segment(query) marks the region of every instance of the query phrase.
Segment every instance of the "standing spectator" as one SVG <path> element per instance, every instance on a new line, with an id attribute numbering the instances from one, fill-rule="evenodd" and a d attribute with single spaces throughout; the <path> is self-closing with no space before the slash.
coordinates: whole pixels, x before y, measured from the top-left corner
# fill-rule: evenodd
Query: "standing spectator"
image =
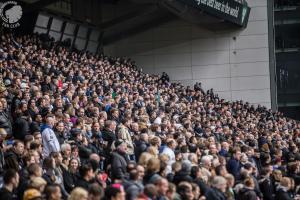
<path id="1" fill-rule="evenodd" d="M 11 122 L 7 114 L 8 113 L 5 113 L 2 102 L 0 100 L 0 128 L 4 128 L 8 135 L 9 136 L 13 135 L 12 134 L 12 127 Z"/>
<path id="2" fill-rule="evenodd" d="M 13 200 L 17 197 L 14 196 L 15 192 L 13 191 L 18 187 L 19 183 L 19 174 L 13 169 L 9 169 L 4 173 L 3 182 L 4 180 L 4 184 L 3 186 L 0 190 L 0 200 Z"/>
<path id="3" fill-rule="evenodd" d="M 144 133 L 141 133 L 138 140 L 135 141 L 135 156 L 136 160 L 139 160 L 140 155 L 147 150 L 148 146 L 149 146 L 148 139 L 148 134 Z"/>
<path id="4" fill-rule="evenodd" d="M 3 181 L 3 176 L 4 171 L 5 167 L 5 145 L 6 147 L 5 143 L 5 139 L 7 135 L 6 131 L 4 130 L 6 129 L 0 128 L 0 175 L 1 179 L 0 177 L 0 185 L 2 185 Z"/>
<path id="5" fill-rule="evenodd" d="M 105 127 L 102 133 L 103 134 L 102 137 L 103 135 L 103 140 L 106 141 L 106 155 L 110 157 L 111 147 L 114 141 L 116 141 L 116 137 L 115 133 L 116 127 L 116 123 L 115 121 L 107 120 L 105 123 Z"/>
<path id="6" fill-rule="evenodd" d="M 87 190 L 88 190 L 89 186 L 92 182 L 95 175 L 92 166 L 89 164 L 85 164 L 81 166 L 79 170 L 80 176 L 76 182 L 75 185 L 77 187 L 81 187 Z"/>
<path id="7" fill-rule="evenodd" d="M 161 81 L 164 83 L 168 83 L 170 80 L 170 79 L 167 73 L 165 72 L 163 72 L 161 77 Z"/>
<path id="8" fill-rule="evenodd" d="M 291 179 L 287 177 L 283 177 L 280 182 L 280 184 L 276 190 L 276 199 L 279 200 L 290 200 L 294 199 L 291 192 L 292 188 L 292 183 Z"/>
<path id="9" fill-rule="evenodd" d="M 99 200 L 103 198 L 103 196 L 104 196 L 102 187 L 100 185 L 96 183 L 95 183 L 91 185 L 90 185 L 88 193 L 89 194 L 88 199 L 91 200 Z"/>
<path id="10" fill-rule="evenodd" d="M 88 194 L 87 190 L 86 190 L 82 188 L 78 187 L 74 189 L 71 193 L 69 198 L 67 199 L 70 200 L 88 200 Z"/>
<path id="11" fill-rule="evenodd" d="M 45 189 L 45 199 L 48 200 L 61 200 L 62 195 L 61 192 L 60 186 L 56 184 L 50 184 L 52 185 L 48 185 Z"/>
<path id="12" fill-rule="evenodd" d="M 15 140 L 13 144 L 12 150 L 11 148 L 7 153 L 6 151 L 5 158 L 5 163 L 6 169 L 12 168 L 13 169 L 17 171 L 21 170 L 24 166 L 23 160 L 22 158 L 24 151 L 24 144 L 23 142 L 19 140 Z"/>
<path id="13" fill-rule="evenodd" d="M 126 199 L 131 200 L 135 200 L 139 194 L 143 192 L 144 187 L 140 181 L 139 183 L 139 172 L 135 169 L 134 169 L 129 172 L 129 176 L 128 187 L 125 188 L 126 192 Z"/>
<path id="14" fill-rule="evenodd" d="M 181 198 L 181 199 L 192 200 L 194 199 L 194 193 L 193 195 L 192 185 L 188 182 L 181 182 L 178 186 L 177 191 Z"/>
<path id="15" fill-rule="evenodd" d="M 43 157 L 46 157 L 50 155 L 50 153 L 55 152 L 59 152 L 60 150 L 60 146 L 56 136 L 53 130 L 54 124 L 54 119 L 52 115 L 48 115 L 47 117 L 46 115 L 46 124 L 43 125 L 41 129 L 42 133 L 43 149 Z"/>
<path id="16" fill-rule="evenodd" d="M 16 119 L 13 125 L 13 134 L 14 138 L 21 140 L 24 140 L 25 136 L 30 134 L 30 124 L 31 120 L 30 116 L 28 112 L 22 112 L 20 109 L 16 115 Z"/>
<path id="17" fill-rule="evenodd" d="M 112 186 L 108 187 L 105 192 L 105 196 L 104 200 L 125 200 L 126 194 L 126 193 L 122 185 L 120 184 L 112 184 Z"/>
<path id="18" fill-rule="evenodd" d="M 57 123 L 55 130 L 55 134 L 57 138 L 60 145 L 62 145 L 65 141 L 69 139 L 68 136 L 69 138 L 69 134 L 65 131 L 65 127 L 63 121 L 61 121 Z"/>
<path id="19" fill-rule="evenodd" d="M 250 177 L 249 177 L 244 180 L 244 186 L 238 193 L 238 198 L 236 199 L 241 200 L 257 200 L 258 198 L 254 189 L 255 189 L 255 185 L 254 180 Z"/>
<path id="20" fill-rule="evenodd" d="M 177 145 L 175 140 L 173 139 L 168 139 L 166 143 L 167 145 L 163 150 L 161 154 L 166 154 L 169 158 L 169 160 L 167 164 L 168 164 L 167 170 L 166 174 L 171 173 L 172 169 L 172 164 L 176 161 L 175 159 L 175 155 L 174 151 L 176 147 L 176 145 Z"/>
<path id="21" fill-rule="evenodd" d="M 122 122 L 119 127 L 118 138 L 119 139 L 123 140 L 127 145 L 127 149 L 126 153 L 127 155 L 130 160 L 135 160 L 134 151 L 134 147 L 132 139 L 129 128 L 131 123 L 130 119 L 126 118 L 125 117 L 122 121 Z"/>
<path id="22" fill-rule="evenodd" d="M 261 179 L 259 181 L 259 186 L 263 195 L 263 198 L 266 200 L 274 200 L 275 196 L 275 193 L 274 188 L 272 184 L 271 174 L 272 172 L 272 166 L 270 165 L 265 167 L 264 167 L 261 173 Z"/>
<path id="23" fill-rule="evenodd" d="M 226 198 L 225 194 L 227 185 L 226 179 L 220 176 L 215 176 L 212 181 L 212 188 L 207 191 L 205 195 L 207 200 L 226 200 Z"/>
<path id="24" fill-rule="evenodd" d="M 112 179 L 121 179 L 121 180 L 125 178 L 126 172 L 127 163 L 126 154 L 126 143 L 121 140 L 119 140 L 115 142 L 116 151 L 112 154 L 112 175 Z"/>
<path id="25" fill-rule="evenodd" d="M 241 150 L 239 148 L 235 148 L 237 149 L 234 149 L 232 153 L 233 153 L 233 154 L 232 158 L 228 161 L 227 165 L 227 169 L 229 173 L 233 174 L 236 177 L 234 178 L 238 178 L 238 177 L 240 173 L 241 165 L 240 161 L 241 155 Z"/>
<path id="26" fill-rule="evenodd" d="M 167 199 L 166 195 L 169 188 L 169 184 L 167 180 L 168 179 L 163 178 L 159 178 L 155 181 L 155 185 L 157 190 L 157 198 L 155 199 L 160 200 L 167 200 Z"/>

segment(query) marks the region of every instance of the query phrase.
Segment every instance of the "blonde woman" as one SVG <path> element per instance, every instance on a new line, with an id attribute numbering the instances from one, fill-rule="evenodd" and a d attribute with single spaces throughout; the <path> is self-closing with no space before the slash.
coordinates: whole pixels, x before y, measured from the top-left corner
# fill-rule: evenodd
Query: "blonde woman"
<path id="1" fill-rule="evenodd" d="M 139 160 L 138 164 L 141 165 L 146 168 L 149 160 L 154 157 L 153 155 L 147 152 L 143 152 L 139 158 Z"/>
<path id="2" fill-rule="evenodd" d="M 71 193 L 68 199 L 69 200 L 88 200 L 88 193 L 85 189 L 78 187 L 74 189 Z"/>
<path id="3" fill-rule="evenodd" d="M 148 147 L 147 152 L 152 155 L 152 156 L 157 158 L 158 156 L 158 154 L 159 152 L 157 148 L 153 146 L 149 146 L 151 147 Z"/>
<path id="4" fill-rule="evenodd" d="M 45 188 L 47 184 L 47 183 L 43 178 L 39 177 L 35 177 L 31 179 L 30 186 L 31 187 L 38 190 L 39 192 L 43 193 Z"/>
<path id="5" fill-rule="evenodd" d="M 151 183 L 155 183 L 155 181 L 161 176 L 159 175 L 158 174 L 159 170 L 160 172 L 161 162 L 158 158 L 151 158 L 148 162 L 147 164 L 146 171 L 144 178 L 144 183 L 146 184 Z"/>

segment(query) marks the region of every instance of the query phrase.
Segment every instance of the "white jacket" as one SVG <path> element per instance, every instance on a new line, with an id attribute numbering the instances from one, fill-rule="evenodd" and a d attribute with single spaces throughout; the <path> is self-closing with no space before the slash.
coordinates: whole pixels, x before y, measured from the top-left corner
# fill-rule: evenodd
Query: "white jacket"
<path id="1" fill-rule="evenodd" d="M 43 150 L 43 158 L 48 157 L 51 152 L 59 152 L 60 150 L 60 145 L 54 132 L 51 128 L 47 128 L 42 132 Z"/>
<path id="2" fill-rule="evenodd" d="M 171 173 L 172 169 L 172 165 L 175 161 L 176 163 L 175 155 L 174 151 L 170 148 L 169 147 L 165 147 L 162 152 L 161 154 L 165 154 L 168 155 L 169 159 L 168 163 L 166 164 L 168 165 L 167 168 L 166 173 Z"/>

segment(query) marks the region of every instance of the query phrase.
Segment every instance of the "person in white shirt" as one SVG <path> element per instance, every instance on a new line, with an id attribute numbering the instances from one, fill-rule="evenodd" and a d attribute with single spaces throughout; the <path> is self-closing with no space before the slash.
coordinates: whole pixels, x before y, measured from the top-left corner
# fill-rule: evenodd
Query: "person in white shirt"
<path id="1" fill-rule="evenodd" d="M 46 124 L 44 124 L 41 128 L 42 133 L 43 149 L 43 153 L 42 153 L 44 158 L 49 156 L 51 152 L 60 152 L 60 145 L 54 132 L 52 128 L 54 127 L 54 118 L 52 115 L 48 115 L 47 117 L 46 115 Z"/>
<path id="2" fill-rule="evenodd" d="M 174 151 L 177 145 L 175 140 L 173 139 L 169 139 L 166 141 L 166 145 L 167 145 L 163 150 L 161 154 L 166 154 L 169 158 L 169 160 L 167 164 L 168 164 L 167 167 L 167 174 L 170 173 L 171 173 L 172 169 L 172 164 L 176 162 L 175 155 Z"/>

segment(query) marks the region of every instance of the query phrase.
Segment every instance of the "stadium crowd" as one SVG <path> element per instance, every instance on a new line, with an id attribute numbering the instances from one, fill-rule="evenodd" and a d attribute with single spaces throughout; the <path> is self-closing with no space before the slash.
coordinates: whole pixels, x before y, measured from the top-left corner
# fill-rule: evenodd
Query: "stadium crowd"
<path id="1" fill-rule="evenodd" d="M 279 111 L 275 113 L 261 106 L 254 106 L 242 101 L 230 102 L 220 98 L 212 90 L 204 91 L 200 83 L 196 83 L 193 87 L 185 87 L 178 83 L 171 83 L 167 74 L 159 75 L 148 75 L 138 69 L 133 61 L 123 58 L 115 58 L 83 52 L 69 51 L 64 46 L 37 34 L 14 37 L 10 34 L 1 34 L 0 46 L 0 169 L 1 179 L 0 200 L 18 199 L 23 200 L 58 200 L 62 199 L 75 200 L 136 200 L 235 200 L 255 200 L 259 199 L 272 200 L 283 200 L 298 199 L 300 179 L 300 122 L 284 117 Z"/>

